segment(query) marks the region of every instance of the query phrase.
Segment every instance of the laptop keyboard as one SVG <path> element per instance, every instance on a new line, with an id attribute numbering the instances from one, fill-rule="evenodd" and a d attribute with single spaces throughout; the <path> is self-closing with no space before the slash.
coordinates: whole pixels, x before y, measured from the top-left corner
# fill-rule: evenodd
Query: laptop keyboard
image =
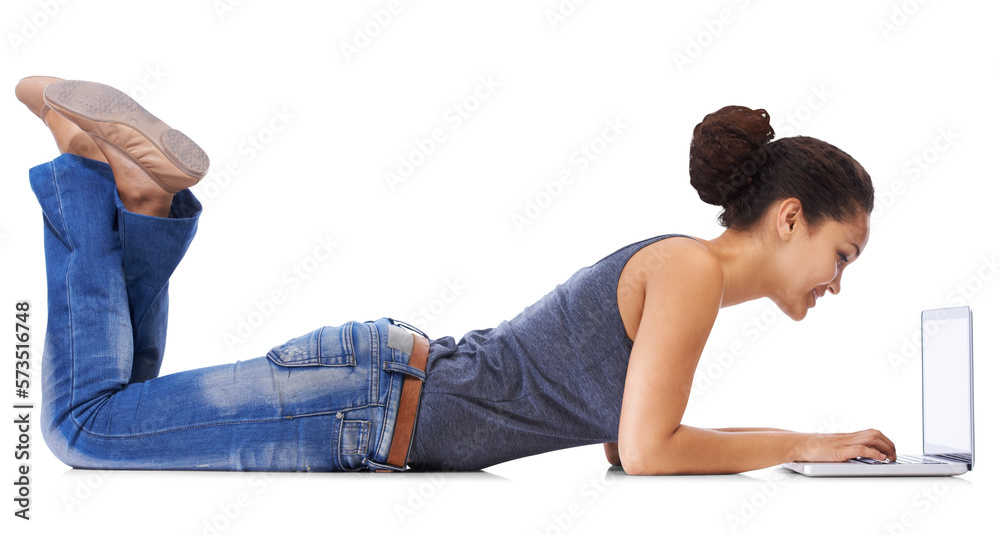
<path id="1" fill-rule="evenodd" d="M 972 463 L 971 455 L 967 454 L 936 454 L 937 457 L 941 457 L 946 459 L 950 461 L 968 464 Z"/>
<path id="2" fill-rule="evenodd" d="M 929 458 L 909 455 L 897 455 L 897 459 L 895 462 L 889 461 L 883 461 L 867 458 L 856 458 L 855 461 L 861 462 L 867 464 L 946 464 L 946 463 Z"/>

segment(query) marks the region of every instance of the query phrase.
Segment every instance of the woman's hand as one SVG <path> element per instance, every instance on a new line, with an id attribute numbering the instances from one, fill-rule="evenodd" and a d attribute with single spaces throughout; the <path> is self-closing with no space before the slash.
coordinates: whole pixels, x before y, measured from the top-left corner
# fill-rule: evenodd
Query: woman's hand
<path id="1" fill-rule="evenodd" d="M 805 436 L 796 460 L 806 462 L 841 462 L 860 457 L 864 457 L 879 460 L 896 460 L 896 452 L 894 443 L 878 430 L 870 429 L 852 433 L 812 434 Z"/>

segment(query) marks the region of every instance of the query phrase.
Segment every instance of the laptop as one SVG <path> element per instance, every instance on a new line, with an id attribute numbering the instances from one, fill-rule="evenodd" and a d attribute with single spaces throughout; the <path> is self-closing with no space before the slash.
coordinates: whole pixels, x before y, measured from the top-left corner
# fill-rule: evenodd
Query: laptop
<path id="1" fill-rule="evenodd" d="M 808 476 L 945 476 L 962 474 L 972 469 L 974 464 L 972 313 L 969 307 L 923 310 L 921 318 L 923 442 L 923 455 L 897 455 L 897 462 L 887 462 L 864 458 L 853 459 L 845 462 L 798 462 L 786 463 L 781 466 Z"/>

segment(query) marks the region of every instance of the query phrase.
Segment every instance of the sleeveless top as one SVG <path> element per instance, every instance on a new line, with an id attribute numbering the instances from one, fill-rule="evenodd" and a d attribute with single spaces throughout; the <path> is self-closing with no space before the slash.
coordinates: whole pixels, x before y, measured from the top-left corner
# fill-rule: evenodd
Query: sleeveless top
<path id="1" fill-rule="evenodd" d="M 502 322 L 496 328 L 470 331 L 457 344 L 451 336 L 431 341 L 427 372 L 409 456 L 409 467 L 420 470 L 474 470 L 513 459 L 569 447 L 616 441 L 627 367 L 632 344 L 625 331 L 618 308 L 617 292 L 620 275 L 626 263 L 638 250 L 657 241 L 679 235 L 673 234 L 652 238 L 624 247 L 578 272 L 511 320 Z"/>

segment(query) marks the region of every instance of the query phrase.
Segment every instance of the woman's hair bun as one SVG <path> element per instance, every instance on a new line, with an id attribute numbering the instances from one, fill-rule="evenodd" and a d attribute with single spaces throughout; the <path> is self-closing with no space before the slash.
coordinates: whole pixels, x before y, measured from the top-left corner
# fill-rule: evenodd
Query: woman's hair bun
<path id="1" fill-rule="evenodd" d="M 714 205 L 725 206 L 740 196 L 758 176 L 767 158 L 767 144 L 774 136 L 767 111 L 760 109 L 754 110 L 740 106 L 728 106 L 706 116 L 694 129 L 690 152 L 689 168 L 690 182 L 704 202 Z"/>

